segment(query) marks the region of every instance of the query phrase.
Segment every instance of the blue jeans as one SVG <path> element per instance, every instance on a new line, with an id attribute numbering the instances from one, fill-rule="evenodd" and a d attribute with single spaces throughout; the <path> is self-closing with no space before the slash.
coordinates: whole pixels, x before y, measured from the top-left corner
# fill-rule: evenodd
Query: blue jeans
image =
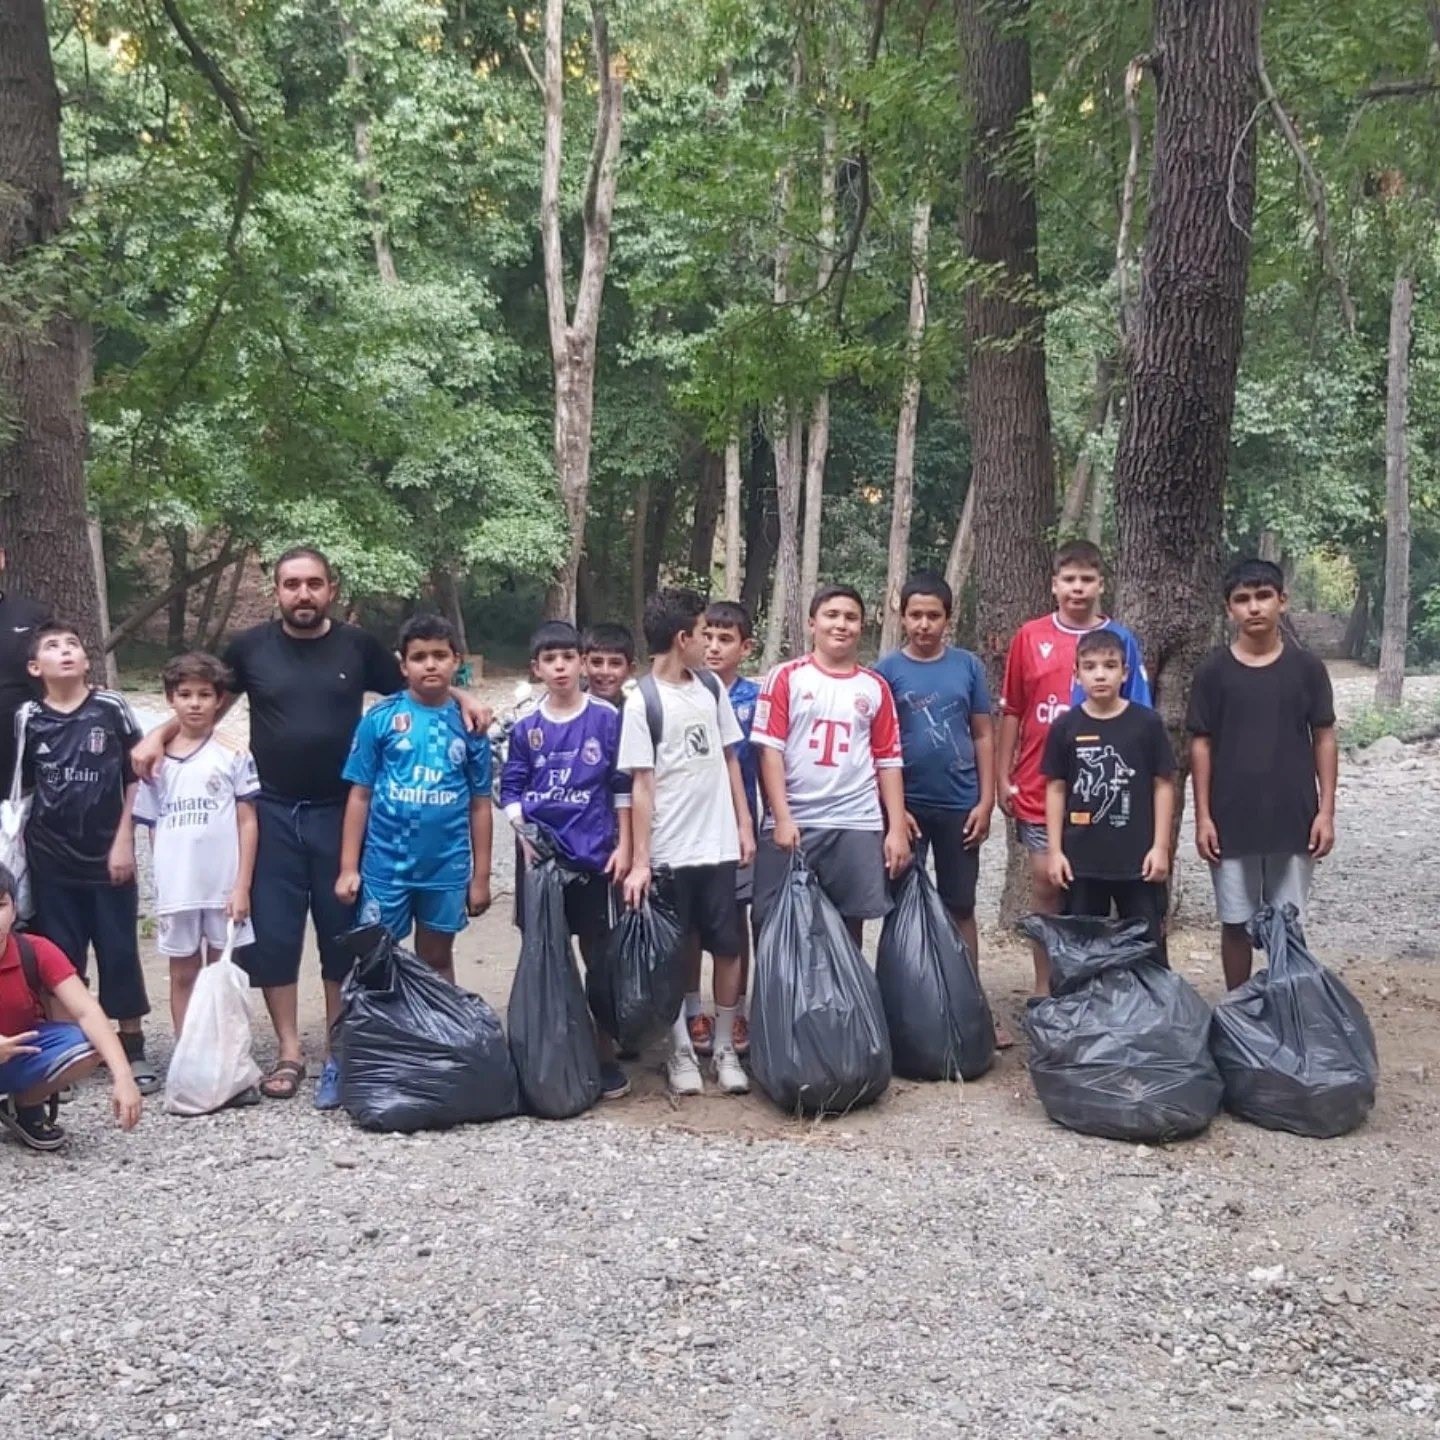
<path id="1" fill-rule="evenodd" d="M 258 843 L 252 888 L 255 943 L 234 957 L 256 987 L 279 987 L 298 983 L 307 915 L 314 923 L 324 980 L 342 982 L 354 961 L 338 944 L 338 938 L 354 926 L 354 908 L 340 901 L 333 892 L 339 873 L 344 802 L 299 802 L 262 791 L 256 800 Z"/>

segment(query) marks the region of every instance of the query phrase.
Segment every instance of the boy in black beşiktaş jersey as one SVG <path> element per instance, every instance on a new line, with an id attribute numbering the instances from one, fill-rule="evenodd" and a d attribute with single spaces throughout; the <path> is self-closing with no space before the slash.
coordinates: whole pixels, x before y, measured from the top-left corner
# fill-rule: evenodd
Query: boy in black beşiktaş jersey
<path id="1" fill-rule="evenodd" d="M 101 1007 L 118 1025 L 121 1041 L 141 1094 L 154 1092 L 160 1080 L 146 1058 L 141 1019 L 149 1010 L 137 941 L 138 905 L 132 815 L 137 783 L 129 754 L 141 735 L 135 718 L 121 695 L 89 686 L 89 661 L 75 627 L 56 621 L 38 626 L 32 639 L 29 672 L 43 685 L 43 698 L 23 705 L 16 718 L 17 745 L 22 746 L 24 785 L 34 796 L 24 836 L 36 912 L 31 928 L 57 945 L 84 979 L 91 947 L 95 950 Z"/>
<path id="2" fill-rule="evenodd" d="M 1113 631 L 1098 628 L 1078 638 L 1075 670 L 1086 699 L 1055 722 L 1047 739 L 1042 765 L 1046 788 L 1049 878 L 1066 892 L 1066 914 L 1108 917 L 1113 909 L 1121 919 L 1143 918 L 1165 960 L 1164 933 L 1174 799 L 1174 756 L 1164 725 L 1154 710 L 1122 699 L 1121 688 L 1127 677 L 1123 639 Z"/>

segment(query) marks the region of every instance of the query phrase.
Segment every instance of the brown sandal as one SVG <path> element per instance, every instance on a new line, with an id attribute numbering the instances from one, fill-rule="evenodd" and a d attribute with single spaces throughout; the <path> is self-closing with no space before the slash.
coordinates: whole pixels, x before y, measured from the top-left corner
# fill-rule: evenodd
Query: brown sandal
<path id="1" fill-rule="evenodd" d="M 261 1093 L 268 1099 L 285 1100 L 294 1098 L 298 1092 L 300 1084 L 306 1077 L 306 1068 L 303 1062 L 280 1059 L 262 1080 L 260 1086 Z"/>

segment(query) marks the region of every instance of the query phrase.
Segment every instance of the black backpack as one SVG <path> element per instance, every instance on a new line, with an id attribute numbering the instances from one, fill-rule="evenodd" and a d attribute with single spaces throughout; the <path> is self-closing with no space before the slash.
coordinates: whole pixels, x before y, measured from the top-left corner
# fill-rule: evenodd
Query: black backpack
<path id="1" fill-rule="evenodd" d="M 652 674 L 648 673 L 638 681 L 638 687 L 644 703 L 647 724 L 654 748 L 657 754 L 663 733 L 663 704 L 657 684 Z M 703 668 L 691 672 L 710 693 L 717 706 L 717 723 L 720 710 L 721 694 L 720 681 L 712 671 Z"/>

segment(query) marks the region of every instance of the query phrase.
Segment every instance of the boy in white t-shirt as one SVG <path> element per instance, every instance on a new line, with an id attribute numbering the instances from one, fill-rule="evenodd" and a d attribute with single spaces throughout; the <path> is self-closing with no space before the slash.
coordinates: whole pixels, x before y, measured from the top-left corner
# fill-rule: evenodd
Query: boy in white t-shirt
<path id="1" fill-rule="evenodd" d="M 892 693 L 882 676 L 856 663 L 864 619 L 863 599 L 853 587 L 833 584 L 817 591 L 808 609 L 813 652 L 773 668 L 762 687 L 750 738 L 760 759 L 760 778 L 769 814 L 757 853 L 753 902 L 756 924 L 761 926 L 783 885 L 796 847 L 859 943 L 865 919 L 883 917 L 891 906 L 886 882 L 901 873 L 911 861 L 903 788 L 903 765 L 898 718 Z"/>
<path id="2" fill-rule="evenodd" d="M 705 666 L 704 599 L 689 589 L 666 589 L 650 597 L 644 610 L 644 631 L 653 666 L 624 706 L 618 767 L 632 776 L 632 864 L 623 884 L 627 905 L 641 905 L 652 883 L 677 912 L 682 930 L 713 955 L 716 1019 L 712 1067 L 717 1081 L 727 1093 L 745 1093 L 750 1084 L 732 1043 L 741 985 L 739 910 L 735 902 L 737 865 L 750 864 L 755 852 L 753 823 L 736 752 L 743 735 L 725 690 Z M 667 1074 L 671 1090 L 678 1095 L 703 1093 L 703 1081 L 682 1010 L 675 1018 Z"/>
<path id="3" fill-rule="evenodd" d="M 249 899 L 258 833 L 253 801 L 260 787 L 250 752 L 215 734 L 215 725 L 228 688 L 229 672 L 219 659 L 196 651 L 169 661 L 162 674 L 165 695 L 180 723 L 153 778 L 140 784 L 134 809 L 135 821 L 151 826 L 160 952 L 169 958 L 172 1026 L 178 1039 L 202 964 L 202 946 L 213 960 L 225 945 L 228 925 L 234 922 L 236 947 L 253 943 Z"/>

